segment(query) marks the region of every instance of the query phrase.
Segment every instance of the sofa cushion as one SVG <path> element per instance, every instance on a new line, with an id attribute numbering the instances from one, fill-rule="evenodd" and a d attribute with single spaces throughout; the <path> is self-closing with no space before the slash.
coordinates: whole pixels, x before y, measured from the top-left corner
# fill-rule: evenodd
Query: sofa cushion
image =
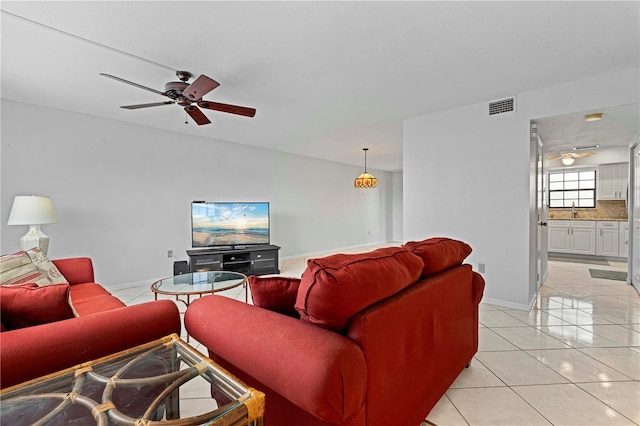
<path id="1" fill-rule="evenodd" d="M 459 265 L 468 257 L 472 250 L 469 245 L 461 241 L 443 237 L 438 237 L 416 242 L 408 242 L 402 246 L 419 257 L 424 261 L 424 266 L 421 274 L 421 278 L 431 276 L 451 267 Z"/>
<path id="2" fill-rule="evenodd" d="M 0 286 L 0 313 L 4 327 L 9 330 L 27 327 L 73 318 L 74 312 L 69 299 L 69 284 L 56 284 L 40 287 L 34 283 L 9 286 Z"/>
<path id="3" fill-rule="evenodd" d="M 250 276 L 248 280 L 254 305 L 263 308 L 286 315 L 298 318 L 299 314 L 295 308 L 296 299 L 301 279 L 297 278 L 281 277 L 266 277 Z"/>
<path id="4" fill-rule="evenodd" d="M 328 329 L 339 331 L 345 328 L 352 316 L 363 309 L 390 296 L 417 281 L 423 268 L 423 262 L 419 257 L 400 247 L 389 247 L 362 254 L 340 254 L 309 260 L 301 281 L 295 306 L 302 319 Z"/>
<path id="5" fill-rule="evenodd" d="M 70 286 L 70 296 L 77 316 L 83 316 L 119 308 L 127 306 L 100 285 L 95 283 L 83 283 Z"/>
<path id="6" fill-rule="evenodd" d="M 0 256 L 0 285 L 15 285 L 25 283 L 35 283 L 40 286 L 63 283 L 67 282 L 56 267 L 38 248 L 34 248 L 27 251 L 21 251 L 13 254 Z"/>

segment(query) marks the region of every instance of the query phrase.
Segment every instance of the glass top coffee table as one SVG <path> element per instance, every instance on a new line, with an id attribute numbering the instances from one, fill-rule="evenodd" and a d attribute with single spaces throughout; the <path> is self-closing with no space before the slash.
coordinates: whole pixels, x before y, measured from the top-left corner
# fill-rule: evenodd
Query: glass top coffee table
<path id="1" fill-rule="evenodd" d="M 247 278 L 243 273 L 224 271 L 204 271 L 184 274 L 162 279 L 151 284 L 151 290 L 154 294 L 156 301 L 159 294 L 170 295 L 175 296 L 175 300 L 183 303 L 188 307 L 191 302 L 191 296 L 195 296 L 199 297 L 203 295 L 224 291 L 238 287 L 243 286 L 245 293 L 245 302 L 248 302 Z"/>
<path id="2" fill-rule="evenodd" d="M 262 425 L 265 406 L 265 397 L 263 393 L 247 386 L 211 360 L 184 342 L 177 335 L 173 334 L 161 339 L 132 348 L 49 375 L 20 384 L 0 391 L 0 424 L 16 426 L 39 425 L 129 425 L 218 425 L 223 426 Z M 189 403 L 195 388 L 202 389 L 203 404 L 194 409 Z M 180 394 L 186 387 L 189 398 L 180 399 Z"/>

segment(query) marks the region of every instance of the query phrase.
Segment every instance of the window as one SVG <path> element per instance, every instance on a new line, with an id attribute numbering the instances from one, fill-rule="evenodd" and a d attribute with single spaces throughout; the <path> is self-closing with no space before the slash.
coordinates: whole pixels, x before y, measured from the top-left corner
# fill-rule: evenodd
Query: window
<path id="1" fill-rule="evenodd" d="M 554 172 L 549 172 L 549 208 L 571 208 L 572 206 L 584 208 L 595 208 L 596 193 L 596 172 L 594 168 L 589 170 L 578 170 Z"/>

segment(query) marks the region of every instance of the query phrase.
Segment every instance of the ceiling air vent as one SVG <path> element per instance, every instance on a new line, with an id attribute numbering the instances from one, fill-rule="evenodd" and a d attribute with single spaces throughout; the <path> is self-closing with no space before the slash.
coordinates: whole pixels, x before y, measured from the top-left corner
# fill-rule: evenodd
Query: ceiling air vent
<path id="1" fill-rule="evenodd" d="M 515 107 L 515 96 L 510 98 L 489 102 L 489 116 L 492 116 L 511 112 L 515 112 L 516 108 Z"/>

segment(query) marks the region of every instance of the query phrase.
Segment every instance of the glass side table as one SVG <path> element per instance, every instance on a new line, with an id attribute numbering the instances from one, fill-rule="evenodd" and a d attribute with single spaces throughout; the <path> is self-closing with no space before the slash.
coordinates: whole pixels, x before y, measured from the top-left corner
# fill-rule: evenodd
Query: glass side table
<path id="1" fill-rule="evenodd" d="M 151 290 L 154 294 L 156 301 L 159 294 L 170 295 L 175 296 L 175 300 L 183 303 L 188 307 L 191 302 L 191 296 L 200 296 L 228 290 L 236 287 L 243 286 L 245 293 L 245 302 L 248 302 L 247 278 L 244 274 L 236 272 L 220 271 L 204 271 L 184 274 L 166 278 L 155 282 L 151 285 Z"/>

